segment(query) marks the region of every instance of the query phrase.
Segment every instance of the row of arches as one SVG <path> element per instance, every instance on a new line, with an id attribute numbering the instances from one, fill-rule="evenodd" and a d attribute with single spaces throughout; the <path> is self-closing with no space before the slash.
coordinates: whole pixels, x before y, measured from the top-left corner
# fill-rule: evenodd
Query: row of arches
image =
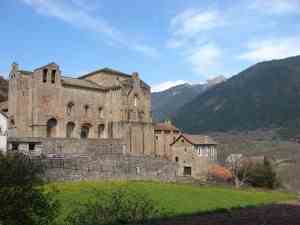
<path id="1" fill-rule="evenodd" d="M 47 121 L 47 137 L 57 137 L 58 122 L 57 121 L 55 118 L 52 118 Z M 93 126 L 89 123 L 85 123 L 81 125 L 80 130 L 80 138 L 82 139 L 86 139 L 91 137 L 90 131 L 92 127 Z M 71 121 L 67 123 L 66 128 L 66 138 L 73 138 L 76 136 L 75 133 L 76 124 L 73 122 Z M 105 133 L 104 135 L 105 129 L 105 125 L 103 124 L 99 124 L 97 128 L 97 137 L 100 138 L 105 138 Z"/>

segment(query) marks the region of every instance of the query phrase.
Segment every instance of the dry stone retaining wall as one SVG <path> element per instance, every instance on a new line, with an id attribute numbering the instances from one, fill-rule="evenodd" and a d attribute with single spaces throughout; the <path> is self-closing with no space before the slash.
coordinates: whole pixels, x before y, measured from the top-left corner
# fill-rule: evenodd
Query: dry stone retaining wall
<path id="1" fill-rule="evenodd" d="M 30 155 L 40 162 L 41 162 L 47 167 L 46 174 L 47 178 L 54 181 L 79 180 L 92 180 L 115 179 L 149 180 L 175 181 L 177 176 L 178 164 L 170 161 L 143 155 L 134 155 L 128 152 L 125 144 L 119 139 L 90 139 L 86 140 L 76 139 L 52 138 L 9 138 L 9 151 L 18 150 Z"/>

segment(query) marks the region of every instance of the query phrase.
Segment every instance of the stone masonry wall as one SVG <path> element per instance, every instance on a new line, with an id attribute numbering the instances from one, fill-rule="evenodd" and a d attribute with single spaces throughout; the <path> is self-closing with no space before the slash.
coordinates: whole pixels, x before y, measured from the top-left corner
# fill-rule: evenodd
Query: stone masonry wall
<path id="1" fill-rule="evenodd" d="M 142 155 L 133 155 L 127 152 L 126 146 L 121 139 L 94 139 L 82 140 L 78 139 L 48 138 L 9 138 L 9 150 L 13 151 L 13 148 L 17 147 L 19 151 L 25 152 L 44 164 L 47 168 L 46 173 L 47 178 L 53 181 L 78 180 L 92 180 L 115 179 L 148 180 L 175 181 L 177 176 L 178 167 L 177 163 L 165 160 Z"/>

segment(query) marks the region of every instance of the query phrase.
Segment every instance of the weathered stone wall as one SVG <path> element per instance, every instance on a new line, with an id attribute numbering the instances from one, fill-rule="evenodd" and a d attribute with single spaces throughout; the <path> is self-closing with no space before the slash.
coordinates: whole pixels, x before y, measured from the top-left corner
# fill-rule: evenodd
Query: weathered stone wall
<path id="1" fill-rule="evenodd" d="M 172 160 L 172 149 L 170 145 L 171 145 L 174 140 L 178 137 L 179 133 L 178 131 L 163 131 L 159 130 L 161 131 L 155 131 L 155 153 L 157 156 L 171 160 Z"/>
<path id="2" fill-rule="evenodd" d="M 181 137 L 176 143 L 172 145 L 172 160 L 178 163 L 179 164 L 178 173 L 179 176 L 184 176 L 184 168 L 186 167 L 190 167 L 191 169 L 191 176 L 196 179 L 200 179 L 201 180 L 206 179 L 208 171 L 210 161 L 208 157 L 206 156 L 200 156 L 197 152 L 194 146 L 186 141 Z"/>
<path id="3" fill-rule="evenodd" d="M 154 152 L 154 128 L 152 123 L 126 122 L 115 122 L 113 125 L 113 130 L 114 134 L 118 134 L 120 136 L 114 136 L 117 138 L 121 138 L 123 137 L 129 152 L 132 154 L 137 155 L 141 154 L 150 155 L 155 155 Z"/>
<path id="4" fill-rule="evenodd" d="M 54 138 L 9 138 L 9 148 L 12 152 L 12 144 L 18 144 L 18 150 L 29 154 L 38 160 L 44 163 L 47 169 L 47 178 L 54 181 L 61 180 L 88 180 L 111 179 L 155 180 L 174 181 L 177 179 L 178 164 L 170 161 L 143 155 L 133 155 L 127 151 L 126 146 L 121 139 L 92 139 L 86 140 Z M 34 146 L 34 150 L 28 149 Z"/>
<path id="5" fill-rule="evenodd" d="M 21 71 L 15 63 L 13 66 L 10 74 L 9 87 L 9 137 L 58 137 L 63 138 L 67 137 L 78 138 L 103 138 L 116 138 L 131 139 L 126 141 L 131 143 L 130 148 L 132 152 L 141 153 L 151 153 L 153 150 L 153 129 L 151 111 L 151 97 L 150 88 L 139 78 L 138 74 L 128 75 L 118 75 L 118 72 L 93 72 L 92 74 L 82 78 L 67 78 L 62 75 L 59 66 L 54 63 L 52 63 L 32 71 Z M 119 128 L 120 121 L 131 125 L 125 127 L 132 127 L 124 132 Z M 71 135 L 67 135 L 68 125 L 72 124 Z M 82 135 L 83 131 L 88 129 L 88 135 Z M 71 109 L 68 105 L 72 105 Z"/>

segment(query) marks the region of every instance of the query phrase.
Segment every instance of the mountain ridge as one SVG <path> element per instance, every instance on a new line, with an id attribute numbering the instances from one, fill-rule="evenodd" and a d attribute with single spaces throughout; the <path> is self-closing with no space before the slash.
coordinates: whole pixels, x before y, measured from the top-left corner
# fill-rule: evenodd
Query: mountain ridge
<path id="1" fill-rule="evenodd" d="M 171 118 L 176 114 L 178 109 L 191 100 L 199 94 L 202 93 L 217 83 L 226 79 L 222 76 L 218 76 L 218 77 L 211 79 L 206 83 L 200 84 L 194 84 L 186 83 L 174 86 L 160 92 L 152 92 L 152 102 L 153 116 L 155 121 L 162 121 Z"/>
<path id="2" fill-rule="evenodd" d="M 187 103 L 179 109 L 177 114 L 173 117 L 176 125 L 183 130 L 190 132 L 217 131 L 240 130 L 280 127 L 285 127 L 300 120 L 300 104 L 297 103 L 300 98 L 300 56 L 285 58 L 285 59 L 266 61 L 258 63 L 246 69 L 224 82 L 214 86 L 205 92 L 195 97 L 192 101 Z"/>

